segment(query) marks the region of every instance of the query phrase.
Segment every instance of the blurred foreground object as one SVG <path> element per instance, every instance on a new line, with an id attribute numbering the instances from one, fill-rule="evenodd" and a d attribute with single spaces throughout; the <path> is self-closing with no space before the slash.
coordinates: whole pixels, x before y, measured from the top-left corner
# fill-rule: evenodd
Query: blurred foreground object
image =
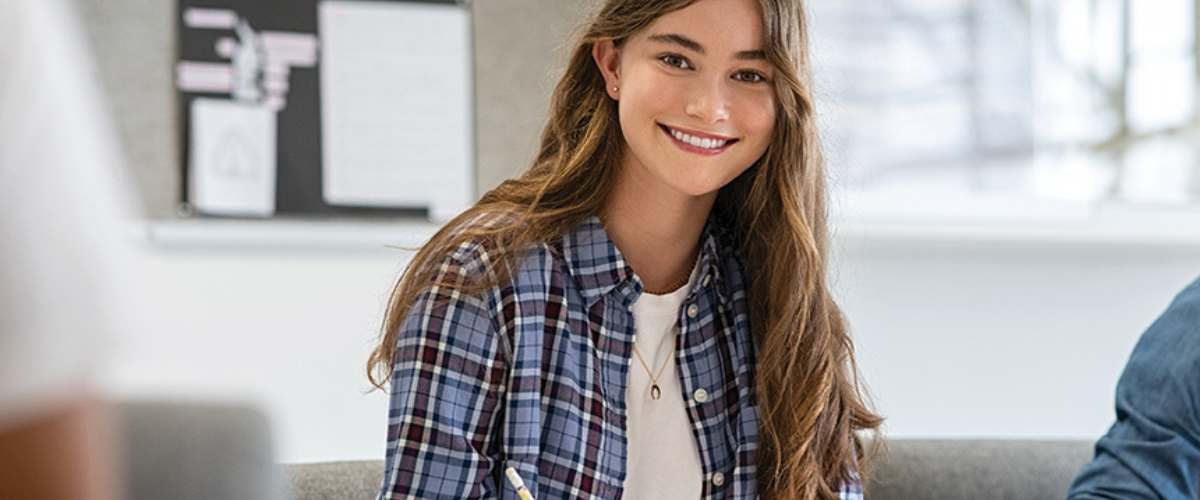
<path id="1" fill-rule="evenodd" d="M 127 470 L 126 490 L 129 500 L 208 500 L 219 499 L 242 500 L 273 500 L 281 497 L 282 485 L 274 456 L 270 425 L 263 413 L 253 406 L 230 403 L 124 402 L 117 405 Z M 378 480 L 371 486 L 378 487 Z"/>
<path id="2" fill-rule="evenodd" d="M 104 406 L 93 395 L 90 384 L 110 338 L 131 326 L 133 302 L 124 283 L 130 282 L 127 243 L 119 209 L 119 154 L 82 40 L 83 30 L 62 0 L 0 0 L 0 499 L 109 499 L 118 497 L 118 465 Z"/>

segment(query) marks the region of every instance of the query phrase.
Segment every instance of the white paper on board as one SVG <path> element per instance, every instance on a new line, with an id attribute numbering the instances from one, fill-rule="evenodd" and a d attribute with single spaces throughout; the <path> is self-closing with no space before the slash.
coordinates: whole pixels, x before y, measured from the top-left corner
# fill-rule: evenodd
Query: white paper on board
<path id="1" fill-rule="evenodd" d="M 321 40 L 321 103 L 323 146 L 323 199 L 331 205 L 382 207 L 428 207 L 433 219 L 448 219 L 466 207 L 471 199 L 473 154 L 471 88 L 471 60 L 468 9 L 459 5 L 410 2 L 378 2 L 326 0 L 319 3 L 319 36 Z"/>
<path id="2" fill-rule="evenodd" d="M 221 99 L 194 99 L 191 106 L 191 129 L 188 192 L 189 202 L 201 213 L 216 215 L 271 216 L 275 209 L 276 159 L 276 132 L 277 114 L 265 104 L 240 102 Z"/>
<path id="3" fill-rule="evenodd" d="M 184 23 L 186 27 L 196 29 L 233 29 L 237 24 L 238 16 L 235 11 L 227 9 L 212 9 L 191 7 L 184 10 Z"/>

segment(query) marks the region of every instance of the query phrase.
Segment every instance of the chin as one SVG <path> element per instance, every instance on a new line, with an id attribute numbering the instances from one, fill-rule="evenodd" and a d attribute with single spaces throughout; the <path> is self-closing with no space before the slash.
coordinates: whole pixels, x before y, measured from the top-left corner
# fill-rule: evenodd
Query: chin
<path id="1" fill-rule="evenodd" d="M 678 191 L 690 197 L 698 198 L 713 194 L 719 190 L 721 186 L 711 185 L 688 185 L 686 186 L 677 186 Z"/>

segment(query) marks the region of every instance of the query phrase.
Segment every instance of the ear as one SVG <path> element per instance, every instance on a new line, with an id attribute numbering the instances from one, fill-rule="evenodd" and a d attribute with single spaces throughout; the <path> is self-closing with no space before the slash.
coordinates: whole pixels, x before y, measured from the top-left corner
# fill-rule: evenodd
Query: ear
<path id="1" fill-rule="evenodd" d="M 620 87 L 619 64 L 619 51 L 611 40 L 605 40 L 593 44 L 592 53 L 594 59 L 606 82 L 606 91 L 612 100 L 618 100 L 619 91 L 614 89 Z"/>

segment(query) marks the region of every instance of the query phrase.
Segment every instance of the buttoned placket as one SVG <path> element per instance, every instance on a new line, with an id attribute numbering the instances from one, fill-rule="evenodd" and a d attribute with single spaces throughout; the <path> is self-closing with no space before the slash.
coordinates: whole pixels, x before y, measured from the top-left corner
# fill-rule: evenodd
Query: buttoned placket
<path id="1" fill-rule="evenodd" d="M 712 279 L 714 270 L 708 269 L 701 280 L 700 294 L 696 294 L 687 303 L 683 311 L 681 322 L 688 323 L 694 323 L 695 319 L 700 316 L 699 304 L 702 296 L 707 298 L 708 302 L 713 309 L 710 313 L 714 316 L 711 320 L 726 323 L 730 320 L 724 316 L 726 312 L 721 302 L 725 298 Z M 706 463 L 710 466 L 719 468 L 710 471 L 706 477 L 706 482 L 710 485 L 709 494 L 714 498 L 723 497 L 729 476 L 734 471 L 713 461 L 716 457 L 708 457 Z M 697 408 L 707 404 L 712 404 L 710 391 L 703 387 L 696 387 L 691 393 L 691 404 Z M 729 465 L 736 466 L 736 456 L 730 457 L 734 461 Z M 739 397 L 735 394 L 726 394 L 726 397 Z M 736 422 L 727 422 L 727 425 L 734 425 Z"/>

